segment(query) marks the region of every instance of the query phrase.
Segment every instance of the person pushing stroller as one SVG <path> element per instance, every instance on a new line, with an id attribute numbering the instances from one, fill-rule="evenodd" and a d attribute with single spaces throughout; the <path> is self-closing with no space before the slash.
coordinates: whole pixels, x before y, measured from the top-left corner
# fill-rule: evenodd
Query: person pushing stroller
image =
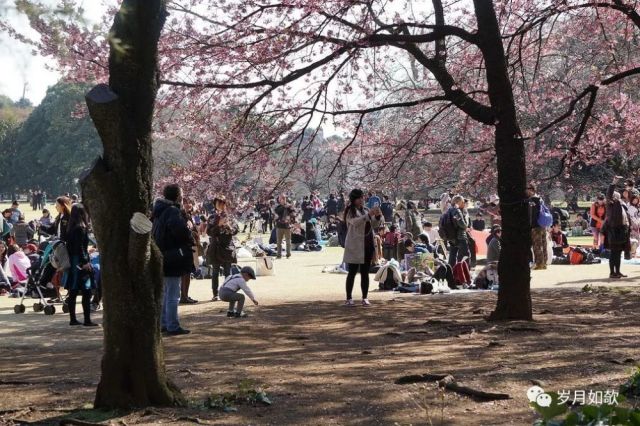
<path id="1" fill-rule="evenodd" d="M 227 313 L 227 317 L 244 318 L 248 316 L 243 310 L 245 300 L 245 296 L 237 292 L 241 289 L 251 299 L 255 306 L 259 304 L 250 288 L 248 287 L 247 282 L 252 279 L 256 280 L 256 275 L 254 271 L 251 267 L 246 266 L 241 269 L 240 274 L 232 275 L 226 278 L 219 292 L 219 296 L 222 301 L 229 302 L 229 308 Z M 235 309 L 236 301 L 237 303 L 237 309 Z"/>

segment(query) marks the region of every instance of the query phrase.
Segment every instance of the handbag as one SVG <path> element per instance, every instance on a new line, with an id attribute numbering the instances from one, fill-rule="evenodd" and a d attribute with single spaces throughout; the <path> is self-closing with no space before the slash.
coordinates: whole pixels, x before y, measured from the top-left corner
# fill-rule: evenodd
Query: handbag
<path id="1" fill-rule="evenodd" d="M 268 276 L 275 275 L 274 265 L 272 257 L 266 256 L 255 259 L 257 260 L 256 276 Z"/>

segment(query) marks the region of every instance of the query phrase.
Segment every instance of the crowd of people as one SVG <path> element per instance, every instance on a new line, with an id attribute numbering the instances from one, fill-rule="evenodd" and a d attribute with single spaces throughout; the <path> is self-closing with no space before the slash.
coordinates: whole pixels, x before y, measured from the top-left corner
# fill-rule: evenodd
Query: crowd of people
<path id="1" fill-rule="evenodd" d="M 476 210 L 472 220 L 470 200 L 450 189 L 439 198 L 417 202 L 409 200 L 393 201 L 386 195 L 354 189 L 347 196 L 341 190 L 322 199 L 316 191 L 298 200 L 286 193 L 258 202 L 251 200 L 234 207 L 222 194 L 199 204 L 184 197 L 178 185 L 168 185 L 149 211 L 154 239 L 163 254 L 164 288 L 162 331 L 168 335 L 188 334 L 178 320 L 178 305 L 199 303 L 189 296 L 191 278 L 211 277 L 212 300 L 229 302 L 228 317 L 245 318 L 245 294 L 254 304 L 259 302 L 246 283 L 256 278 L 256 271 L 250 267 L 238 268 L 239 233 L 269 234 L 269 245 L 259 245 L 259 250 L 278 259 L 291 257 L 292 250 L 320 250 L 324 244 L 344 247 L 343 263 L 339 268 L 346 276 L 346 306 L 355 306 L 353 291 L 356 275 L 360 274 L 362 306 L 372 305 L 368 298 L 370 273 L 375 273 L 382 289 L 425 289 L 424 285 L 471 288 L 494 288 L 499 285 L 498 266 L 502 249 L 502 232 L 499 199 L 495 196 L 473 206 Z M 27 222 L 16 200 L 2 214 L 2 230 L 0 246 L 0 293 L 20 294 L 31 270 L 41 263 L 44 250 L 42 239 L 65 242 L 70 264 L 65 270 L 57 270 L 50 280 L 56 292 L 50 303 L 60 302 L 60 288 L 67 289 L 66 302 L 70 316 L 70 324 L 92 326 L 91 311 L 99 306 L 99 257 L 95 243 L 90 243 L 91 225 L 86 211 L 77 196 L 68 194 L 55 199 L 55 218 L 46 207 L 46 193 L 39 191 L 30 193 L 29 206 L 42 211 L 40 219 Z M 629 258 L 635 255 L 640 239 L 640 193 L 630 179 L 619 189 L 620 178 L 616 177 L 606 192 L 597 196 L 588 212 L 579 215 L 573 226 L 590 231 L 593 236 L 593 252 L 609 258 L 610 279 L 624 278 L 620 268 L 622 254 Z M 526 200 L 531 231 L 531 270 L 546 269 L 552 258 L 566 257 L 571 248 L 564 230 L 568 218 L 548 207 L 534 185 L 528 185 Z M 471 274 L 477 264 L 476 255 L 479 235 L 486 245 L 486 260 L 481 271 Z M 75 300 L 81 294 L 85 321 L 76 320 Z M 427 218 L 429 208 L 440 209 L 438 223 Z"/>
<path id="2" fill-rule="evenodd" d="M 96 272 L 99 267 L 95 247 L 89 250 L 90 221 L 83 204 L 79 203 L 77 198 L 66 195 L 57 198 L 54 204 L 57 214 L 54 220 L 46 208 L 42 209 L 43 214 L 40 220 L 33 220 L 27 223 L 18 201 L 13 200 L 11 208 L 3 210 L 2 231 L 0 246 L 0 294 L 11 294 L 17 297 L 28 291 L 29 279 L 33 277 L 42 278 L 42 282 L 32 284 L 49 286 L 42 289 L 54 291 L 54 295 L 48 302 L 52 304 L 62 302 L 60 296 L 60 288 L 64 288 L 67 292 L 64 302 L 68 310 L 71 325 L 97 326 L 91 319 L 92 303 L 94 311 L 100 304 Z M 50 261 L 52 241 L 62 241 L 69 261 L 68 267 L 57 269 L 51 265 Z M 78 295 L 82 295 L 83 322 L 79 322 L 76 317 L 76 300 Z M 35 197 L 32 207 L 42 208 L 42 197 Z"/>

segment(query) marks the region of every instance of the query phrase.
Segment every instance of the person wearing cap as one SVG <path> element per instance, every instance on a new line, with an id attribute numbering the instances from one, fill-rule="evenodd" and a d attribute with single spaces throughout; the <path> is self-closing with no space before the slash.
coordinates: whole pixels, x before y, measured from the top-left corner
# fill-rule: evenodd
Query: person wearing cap
<path id="1" fill-rule="evenodd" d="M 246 296 L 237 292 L 241 289 L 252 301 L 254 305 L 258 305 L 258 302 L 253 293 L 246 283 L 250 280 L 255 280 L 256 276 L 255 271 L 250 267 L 246 266 L 241 269 L 240 274 L 230 275 L 224 282 L 219 293 L 220 299 L 229 303 L 227 317 L 244 318 L 248 316 L 243 310 Z"/>

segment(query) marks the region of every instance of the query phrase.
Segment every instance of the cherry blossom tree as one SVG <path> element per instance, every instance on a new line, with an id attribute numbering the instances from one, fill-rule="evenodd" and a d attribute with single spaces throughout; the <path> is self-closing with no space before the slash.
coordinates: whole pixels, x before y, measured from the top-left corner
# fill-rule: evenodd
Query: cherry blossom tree
<path id="1" fill-rule="evenodd" d="M 307 131 L 330 125 L 345 139 L 331 147 L 337 158 L 331 173 L 338 173 L 346 165 L 353 166 L 363 185 L 370 186 L 400 182 L 400 190 L 409 190 L 417 185 L 454 184 L 468 193 L 497 186 L 505 231 L 500 268 L 501 286 L 492 319 L 531 319 L 529 257 L 530 239 L 525 190 L 528 175 L 538 182 L 569 182 L 572 170 L 604 164 L 617 152 L 628 159 L 638 155 L 636 142 L 637 92 L 632 78 L 638 74 L 637 38 L 640 20 L 633 4 L 621 0 L 591 1 L 476 0 L 468 2 L 433 0 L 431 4 L 406 0 L 394 2 L 339 0 L 322 1 L 270 0 L 227 1 L 177 0 L 168 3 L 170 16 L 158 46 L 161 90 L 157 102 L 156 131 L 159 137 L 180 138 L 189 154 L 189 163 L 175 168 L 175 173 L 196 192 L 223 191 L 238 180 L 249 190 L 284 185 L 310 152 L 314 137 L 304 137 Z M 108 70 L 106 48 L 127 50 L 119 40 L 69 19 L 47 19 L 31 12 L 32 26 L 40 31 L 41 40 L 31 41 L 13 31 L 13 35 L 54 58 L 68 79 L 106 81 Z M 101 27 L 106 28 L 113 10 L 106 15 Z"/>

